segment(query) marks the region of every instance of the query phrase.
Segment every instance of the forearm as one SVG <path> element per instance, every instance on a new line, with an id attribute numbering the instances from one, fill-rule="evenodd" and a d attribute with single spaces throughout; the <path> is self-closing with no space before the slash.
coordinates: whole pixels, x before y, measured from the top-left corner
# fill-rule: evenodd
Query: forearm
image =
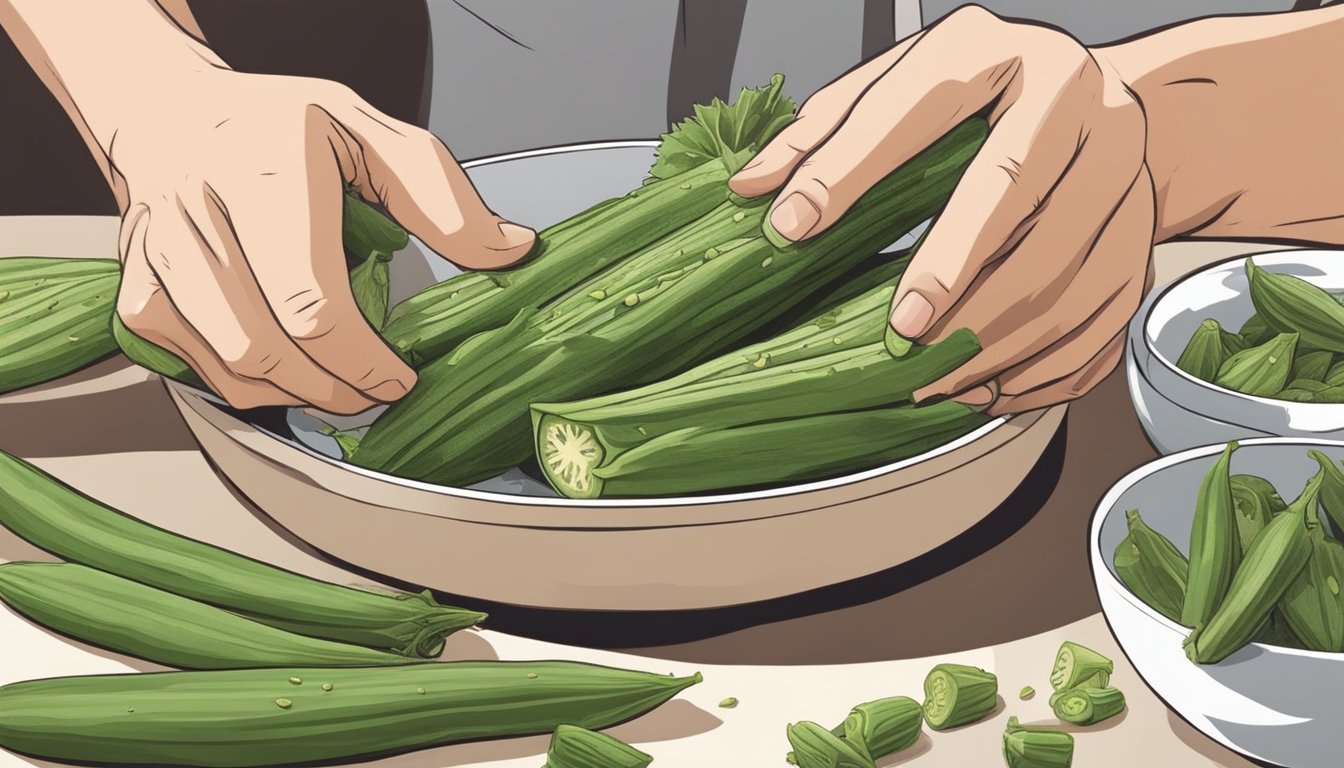
<path id="1" fill-rule="evenodd" d="M 1157 241 L 1183 236 L 1291 239 L 1327 243 L 1344 243 L 1344 142 L 1337 128 L 1344 123 L 1344 85 L 1339 68 L 1344 41 L 1344 7 L 1331 7 L 1313 11 L 1200 20 L 1129 42 L 1096 50 L 1098 55 L 1117 69 L 1142 102 L 1148 120 L 1147 159 L 1157 193 Z"/>
<path id="2" fill-rule="evenodd" d="M 181 80 L 195 72 L 226 66 L 199 39 L 200 31 L 183 0 L 165 0 L 162 4 L 147 0 L 0 0 L 0 22 L 23 56 L 68 113 L 108 180 L 120 198 L 119 179 L 108 155 L 118 126 L 118 116 L 174 91 L 181 94 Z"/>

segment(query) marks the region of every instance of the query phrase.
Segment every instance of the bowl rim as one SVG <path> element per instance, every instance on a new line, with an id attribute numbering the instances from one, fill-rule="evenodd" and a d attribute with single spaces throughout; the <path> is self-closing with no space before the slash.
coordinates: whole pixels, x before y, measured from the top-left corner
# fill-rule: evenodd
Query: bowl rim
<path id="1" fill-rule="evenodd" d="M 1265 406 L 1295 410 L 1299 407 L 1309 406 L 1311 410 L 1334 406 L 1339 404 L 1289 401 L 1251 395 L 1232 390 L 1198 378 L 1179 368 L 1174 361 L 1168 359 L 1155 345 L 1156 334 L 1152 331 L 1153 315 L 1158 307 L 1169 298 L 1170 293 L 1192 280 L 1207 276 L 1211 272 L 1236 264 L 1242 264 L 1249 259 L 1263 257 L 1285 257 L 1325 253 L 1344 253 L 1344 248 L 1292 248 L 1286 249 L 1267 250 L 1230 257 L 1207 264 L 1162 286 L 1150 294 L 1137 318 L 1137 333 L 1150 357 L 1155 360 L 1169 373 L 1201 389 Z M 1139 372 L 1152 386 L 1152 380 L 1145 369 Z M 1206 414 L 1186 408 L 1200 415 Z M 1299 264 L 1309 264 L 1305 260 Z"/>
<path id="2" fill-rule="evenodd" d="M 950 454 L 1027 415 L 1035 417 L 1055 406 L 1028 413 L 994 417 L 976 429 L 954 440 L 912 457 L 871 469 L 824 480 L 753 491 L 673 497 L 590 499 L 571 499 L 561 496 L 529 496 L 440 485 L 408 479 L 359 467 L 318 452 L 296 439 L 286 437 L 261 427 L 246 417 L 238 419 L 259 433 L 330 465 L 364 478 L 396 485 L 412 490 L 477 501 L 532 506 L 583 508 L 639 508 L 684 507 L 777 499 L 823 491 L 857 484 L 894 473 Z M 659 140 L 612 140 L 567 144 L 482 157 L 461 163 L 465 170 L 514 160 L 598 150 L 658 147 Z M 229 406 L 213 394 L 165 377 L 164 382 L 185 397 L 194 397 L 221 411 Z"/>
<path id="3" fill-rule="evenodd" d="M 1112 572 L 1100 547 L 1100 536 L 1103 525 L 1119 508 L 1117 502 L 1123 494 L 1147 478 L 1189 461 L 1218 455 L 1225 449 L 1226 443 L 1218 443 L 1189 449 L 1159 457 L 1130 471 L 1109 488 L 1095 508 L 1089 525 L 1088 540 L 1088 560 L 1094 586 L 1099 596 L 1103 588 L 1110 589 L 1133 606 L 1149 620 L 1168 629 L 1184 634 L 1190 632 L 1189 628 L 1167 618 L 1149 606 L 1126 586 Z M 1236 441 L 1240 450 L 1262 446 L 1287 446 L 1344 448 L 1344 441 L 1301 437 L 1264 437 Z M 1344 653 L 1313 651 L 1251 641 L 1246 644 L 1265 649 L 1271 649 L 1276 654 L 1297 656 L 1332 661 L 1344 660 Z M 1123 651 L 1125 646 L 1120 640 L 1106 608 L 1106 601 L 1101 600 L 1101 613 L 1108 627 Z"/>

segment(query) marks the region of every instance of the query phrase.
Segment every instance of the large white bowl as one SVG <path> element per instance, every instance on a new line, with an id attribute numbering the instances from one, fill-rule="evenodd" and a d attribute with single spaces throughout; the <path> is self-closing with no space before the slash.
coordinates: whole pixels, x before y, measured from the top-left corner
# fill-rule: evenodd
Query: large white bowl
<path id="1" fill-rule="evenodd" d="M 1199 484 L 1224 447 L 1216 444 L 1166 456 L 1136 470 L 1119 481 L 1102 500 L 1090 527 L 1089 557 L 1104 617 L 1126 656 L 1148 686 L 1181 717 L 1209 737 L 1249 757 L 1292 768 L 1338 768 L 1341 764 L 1341 734 L 1344 728 L 1344 654 L 1317 653 L 1252 643 L 1215 665 L 1196 665 L 1186 658 L 1181 643 L 1189 631 L 1151 609 L 1125 587 L 1114 573 L 1113 554 L 1127 533 L 1125 510 L 1139 509 L 1145 522 L 1188 554 L 1190 531 Z M 1344 459 L 1344 444 L 1281 437 L 1243 441 L 1232 458 L 1232 472 L 1263 476 L 1291 501 L 1318 467 L 1306 454 L 1312 447 L 1337 460 Z"/>
<path id="2" fill-rule="evenodd" d="M 508 604 L 560 609 L 667 610 L 729 606 L 791 595 L 884 571 L 924 554 L 961 535 L 1002 504 L 1033 469 L 1063 420 L 1064 406 L 988 423 L 974 432 L 920 456 L 847 477 L 757 492 L 661 499 L 574 501 L 557 498 L 545 485 L 517 471 L 468 489 L 434 486 L 367 471 L 340 462 L 334 444 L 314 432 L 312 420 L 297 410 L 280 417 L 230 412 L 209 395 L 170 382 L 172 398 L 209 459 L 247 497 L 283 527 L 317 549 L 364 570 L 455 595 Z M 653 158 L 651 141 L 565 147 L 471 163 L 468 171 L 481 194 L 502 215 L 540 228 L 637 186 Z M 392 260 L 393 301 L 457 271 L 426 250 L 412 247 Z"/>
<path id="3" fill-rule="evenodd" d="M 1280 436 L 1344 440 L 1344 407 L 1338 405 L 1292 402 L 1246 395 L 1212 385 L 1182 371 L 1174 365 L 1200 322 L 1207 318 L 1216 319 L 1224 328 L 1235 332 L 1255 312 L 1248 293 L 1244 256 L 1216 264 L 1151 293 L 1129 325 L 1126 347 L 1126 373 L 1132 399 L 1146 435 L 1160 453 L 1167 454 L 1197 446 L 1265 436 Z M 1333 292 L 1344 290 L 1344 250 L 1295 250 L 1250 256 L 1260 268 L 1295 275 Z"/>

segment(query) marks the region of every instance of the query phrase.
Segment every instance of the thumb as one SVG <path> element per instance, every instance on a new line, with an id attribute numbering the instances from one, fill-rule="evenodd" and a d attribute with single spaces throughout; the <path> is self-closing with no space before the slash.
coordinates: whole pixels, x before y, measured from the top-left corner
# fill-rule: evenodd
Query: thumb
<path id="1" fill-rule="evenodd" d="M 466 269 L 483 270 L 503 268 L 522 260 L 532 249 L 537 239 L 533 229 L 502 219 L 489 209 L 447 147 L 430 132 L 359 110 L 364 125 L 349 126 L 357 133 L 368 178 L 364 184 L 357 183 L 365 197 L 377 199 L 398 222 L 438 254 Z"/>

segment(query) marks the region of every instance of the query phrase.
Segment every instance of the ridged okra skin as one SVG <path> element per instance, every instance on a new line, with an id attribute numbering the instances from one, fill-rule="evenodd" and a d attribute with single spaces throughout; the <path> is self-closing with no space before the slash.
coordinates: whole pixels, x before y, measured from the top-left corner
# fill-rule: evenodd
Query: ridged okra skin
<path id="1" fill-rule="evenodd" d="M 426 288 L 393 308 L 383 332 L 390 345 L 413 365 L 421 366 L 446 354 L 470 336 L 505 325 L 520 309 L 541 307 L 630 254 L 643 249 L 719 206 L 727 199 L 727 168 L 721 160 L 712 160 L 668 179 L 653 181 L 621 198 L 608 200 L 539 233 L 537 249 L 519 266 L 495 272 L 466 273 Z"/>
<path id="2" fill-rule="evenodd" d="M 34 545 L 64 559 L 231 611 L 266 624 L 299 634 L 430 658 L 441 653 L 445 635 L 482 621 L 484 614 L 438 604 L 429 595 L 379 594 L 309 578 L 146 524 L 81 494 L 23 460 L 0 451 L 0 524 Z"/>
<path id="3" fill-rule="evenodd" d="M 1189 562 L 1166 537 L 1150 528 L 1142 519 L 1138 510 L 1127 510 L 1128 534 L 1114 552 L 1113 564 L 1117 575 L 1125 586 L 1148 605 L 1172 621 L 1180 622 L 1188 576 Z"/>
<path id="4" fill-rule="evenodd" d="M 58 678 L 10 684 L 0 689 L 0 748 L 58 761 L 141 766 L 165 765 L 234 768 L 304 764 L 385 755 L 456 742 L 549 733 L 564 723 L 598 730 L 646 713 L 701 680 L 699 675 L 681 678 L 570 662 L 430 662 L 400 667 L 364 669 L 298 668 L 133 674 Z"/>
<path id="5" fill-rule="evenodd" d="M 1241 553 L 1235 507 L 1230 487 L 1230 460 L 1239 443 L 1229 443 L 1204 478 L 1199 491 L 1190 535 L 1188 579 L 1180 623 L 1190 628 L 1205 625 L 1218 608 L 1227 592 L 1241 558 Z"/>
<path id="6" fill-rule="evenodd" d="M 541 768 L 647 768 L 653 761 L 652 756 L 611 736 L 569 724 L 558 726 L 553 734 L 547 753 L 547 763 Z"/>
<path id="7" fill-rule="evenodd" d="M 0 259 L 0 394 L 52 380 L 73 372 L 115 353 L 116 346 L 105 321 L 115 305 L 120 264 L 111 259 L 66 259 L 17 257 Z"/>
<path id="8" fill-rule="evenodd" d="M 533 444 L 529 407 L 532 402 L 563 402 L 648 383 L 686 369 L 721 352 L 807 300 L 816 285 L 829 283 L 938 210 L 983 142 L 987 126 L 976 117 L 964 123 L 871 189 L 831 228 L 814 239 L 779 249 L 759 234 L 741 242 L 735 226 L 763 215 L 761 206 L 730 213 L 716 209 L 711 226 L 693 222 L 697 236 L 669 235 L 682 242 L 668 254 L 668 243 L 631 256 L 612 269 L 625 276 L 618 281 L 602 273 L 535 315 L 536 328 L 499 335 L 475 347 L 473 354 L 450 355 L 423 368 L 417 387 L 375 422 L 352 455 L 352 462 L 370 469 L 442 485 L 463 486 L 484 480 L 528 459 Z M 508 344 L 503 365 L 491 370 L 484 361 L 500 362 L 499 345 Z"/>

